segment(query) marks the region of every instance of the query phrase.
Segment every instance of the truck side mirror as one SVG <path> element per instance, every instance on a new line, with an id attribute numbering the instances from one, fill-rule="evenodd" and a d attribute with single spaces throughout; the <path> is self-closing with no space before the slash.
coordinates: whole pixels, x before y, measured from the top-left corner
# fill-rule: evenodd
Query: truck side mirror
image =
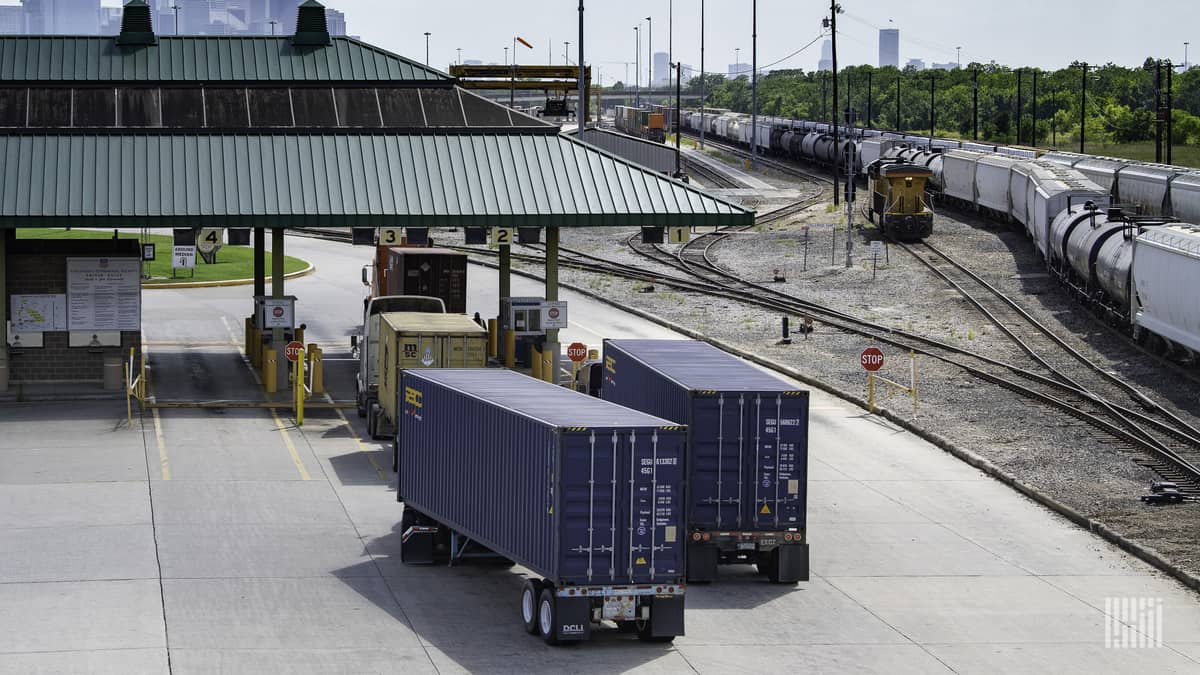
<path id="1" fill-rule="evenodd" d="M 358 335 L 350 335 L 350 341 L 351 349 L 353 350 L 358 348 Z"/>
<path id="2" fill-rule="evenodd" d="M 369 266 L 363 266 L 361 270 L 361 281 L 364 286 L 370 286 L 369 273 Z"/>

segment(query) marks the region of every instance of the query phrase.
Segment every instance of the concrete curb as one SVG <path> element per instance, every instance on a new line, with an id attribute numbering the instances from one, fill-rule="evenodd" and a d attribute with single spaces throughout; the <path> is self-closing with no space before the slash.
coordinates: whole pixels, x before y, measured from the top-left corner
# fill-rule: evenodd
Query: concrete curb
<path id="1" fill-rule="evenodd" d="M 1087 516 L 1036 488 L 1025 483 L 976 453 L 960 448 L 939 434 L 921 428 L 886 409 L 878 408 L 876 414 L 943 450 L 1063 517 L 1075 525 L 1096 535 L 1172 577 L 1191 590 L 1200 592 L 1200 577 L 1180 567 L 1163 556 L 1156 550 L 1136 542 L 1116 532 L 1106 525 Z M 560 282 L 560 287 L 568 289 L 695 339 L 707 342 L 725 351 L 814 387 L 866 410 L 868 406 L 865 399 L 845 392 L 784 365 L 635 308 L 620 304 L 593 291 L 570 284 Z M 529 272 L 514 269 L 513 274 L 541 281 L 545 279 Z M 498 270 L 498 265 L 486 262 L 471 262 Z"/>
<path id="2" fill-rule="evenodd" d="M 188 282 L 153 284 L 143 284 L 143 290 L 162 289 L 199 288 L 241 286 L 254 284 L 254 279 L 237 279 L 233 280 L 223 280 L 203 282 Z M 285 280 L 300 278 L 315 273 L 315 266 L 308 263 L 308 267 L 302 270 L 284 275 Z M 271 280 L 268 276 L 266 283 L 270 286 Z"/>

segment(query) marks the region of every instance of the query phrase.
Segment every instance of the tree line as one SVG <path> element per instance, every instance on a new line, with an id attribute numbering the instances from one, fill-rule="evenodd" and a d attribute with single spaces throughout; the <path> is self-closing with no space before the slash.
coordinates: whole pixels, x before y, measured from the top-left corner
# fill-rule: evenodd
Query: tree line
<path id="1" fill-rule="evenodd" d="M 1020 111 L 1018 110 L 1017 69 L 995 64 L 970 63 L 966 68 L 945 71 L 852 66 L 838 73 L 839 108 L 853 108 L 861 126 L 928 134 L 930 126 L 930 85 L 933 81 L 933 109 L 937 135 L 970 139 L 975 136 L 973 111 L 975 87 L 978 82 L 978 139 L 985 142 L 1016 144 L 1019 117 L 1022 145 L 1063 145 L 1078 139 L 1083 78 L 1086 71 L 1085 133 L 1088 141 L 1126 143 L 1152 140 L 1155 135 L 1156 68 L 1151 58 L 1139 69 L 1110 64 L 1085 68 L 1080 62 L 1056 71 L 1021 69 Z M 833 73 L 783 69 L 758 78 L 758 114 L 805 120 L 832 121 Z M 1176 144 L 1200 145 L 1200 66 L 1172 74 L 1172 135 Z M 731 80 L 720 74 L 708 74 L 704 77 L 706 106 L 748 113 L 751 109 L 751 85 L 747 75 Z M 699 75 L 687 83 L 686 93 L 698 94 L 702 86 Z M 1166 69 L 1164 65 L 1162 90 L 1165 98 Z"/>

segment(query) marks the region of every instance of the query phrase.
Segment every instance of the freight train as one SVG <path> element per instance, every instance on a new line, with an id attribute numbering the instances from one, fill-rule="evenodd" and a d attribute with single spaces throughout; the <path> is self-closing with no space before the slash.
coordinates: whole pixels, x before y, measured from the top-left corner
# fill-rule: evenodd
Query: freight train
<path id="1" fill-rule="evenodd" d="M 869 129 L 843 129 L 848 135 L 835 140 L 829 124 L 763 117 L 753 126 L 748 115 L 725 112 L 690 112 L 681 116 L 683 128 L 742 146 L 756 144 L 760 152 L 821 165 L 832 165 L 837 153 L 855 160 L 854 170 L 862 176 L 881 160 L 898 160 L 930 169 L 930 191 L 939 203 L 952 203 L 993 218 L 1018 223 L 1034 241 L 1049 270 L 1088 305 L 1141 341 L 1147 340 L 1194 362 L 1200 349 L 1200 307 L 1189 290 L 1200 284 L 1200 170 L 1129 160 L 900 134 Z"/>
<path id="2" fill-rule="evenodd" d="M 614 116 L 614 122 L 617 129 L 626 134 L 657 142 L 664 142 L 665 136 L 666 121 L 662 112 L 655 112 L 649 108 L 643 108 L 628 106 L 616 106 Z"/>

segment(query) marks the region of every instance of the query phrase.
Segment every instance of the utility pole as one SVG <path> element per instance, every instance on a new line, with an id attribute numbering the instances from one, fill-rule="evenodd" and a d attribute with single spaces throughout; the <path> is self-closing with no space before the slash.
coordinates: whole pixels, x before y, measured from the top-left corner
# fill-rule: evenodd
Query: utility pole
<path id="1" fill-rule="evenodd" d="M 179 14 L 180 6 L 177 4 L 172 4 L 170 7 L 174 14 L 174 19 L 175 35 L 179 36 Z M 272 35 L 274 35 L 274 29 L 276 21 L 272 20 L 270 23 L 272 27 Z"/>
<path id="2" fill-rule="evenodd" d="M 833 88 L 832 99 L 834 151 L 833 183 L 833 202 L 836 207 L 839 203 L 839 178 L 841 147 L 839 136 L 838 117 L 839 110 L 838 97 L 838 77 L 836 15 L 842 10 L 835 0 L 831 0 L 831 13 L 825 26 L 830 29 L 831 37 Z"/>
<path id="3" fill-rule="evenodd" d="M 868 69 L 867 74 L 867 100 L 866 115 L 863 126 L 868 128 L 871 126 L 872 114 L 872 106 L 873 100 L 872 79 L 873 71 Z"/>
<path id="4" fill-rule="evenodd" d="M 1017 84 L 1016 101 L 1016 145 L 1020 145 L 1022 138 L 1022 85 L 1022 79 L 1023 69 L 1019 68 L 1016 71 Z"/>
<path id="5" fill-rule="evenodd" d="M 674 63 L 673 54 L 673 0 L 669 0 L 669 4 L 668 8 L 669 12 L 668 17 L 668 64 Z M 668 88 L 670 84 L 670 67 L 668 70 Z M 677 77 L 681 76 L 681 69 L 678 69 L 676 73 Z M 677 119 L 677 126 L 678 124 L 678 117 Z"/>
<path id="6" fill-rule="evenodd" d="M 462 48 L 456 48 L 457 54 L 457 65 L 462 65 L 462 60 L 461 56 Z"/>
<path id="7" fill-rule="evenodd" d="M 635 107 L 640 107 L 640 26 L 634 26 L 635 36 L 635 66 L 634 70 L 635 78 Z"/>
<path id="8" fill-rule="evenodd" d="M 853 219 L 855 195 L 855 178 L 854 174 L 855 158 L 849 151 L 843 159 L 846 173 L 845 180 L 846 191 L 845 206 L 847 231 L 845 269 L 853 268 L 853 247 L 854 243 L 853 228 Z M 848 129 L 853 127 L 855 120 L 854 111 L 848 102 L 846 113 L 846 118 L 845 122 Z M 839 147 L 836 152 L 840 155 L 843 148 Z M 848 143 L 845 147 L 850 150 L 853 146 Z"/>
<path id="9" fill-rule="evenodd" d="M 757 118 L 758 107 L 757 102 L 757 0 L 753 0 L 752 5 L 752 71 L 751 75 L 752 91 L 752 129 L 750 141 L 751 149 L 751 170 L 757 169 L 757 141 L 758 137 Z"/>
<path id="10" fill-rule="evenodd" d="M 648 54 L 648 81 L 647 85 L 648 91 L 652 91 L 654 86 L 653 77 L 653 62 L 652 39 L 652 17 L 647 15 L 646 19 L 648 23 L 648 42 L 647 46 Z"/>
<path id="11" fill-rule="evenodd" d="M 429 66 L 429 40 L 432 32 L 427 31 L 424 32 L 425 40 L 425 60 L 424 65 Z"/>
<path id="12" fill-rule="evenodd" d="M 979 137 L 978 132 L 979 89 L 978 79 L 979 71 L 977 67 L 973 71 L 973 139 L 977 142 Z"/>
<path id="13" fill-rule="evenodd" d="M 1163 62 L 1160 60 L 1155 60 L 1155 97 L 1154 101 L 1155 151 L 1155 159 L 1156 163 L 1162 163 L 1163 159 L 1163 151 L 1162 147 L 1163 139 L 1163 126 L 1164 120 L 1163 116 L 1162 95 L 1162 68 Z"/>
<path id="14" fill-rule="evenodd" d="M 1037 86 L 1039 70 L 1035 67 L 1032 71 L 1032 141 L 1031 145 L 1036 148 L 1038 145 L 1038 105 Z"/>
<path id="15" fill-rule="evenodd" d="M 585 86 L 585 73 L 586 75 L 584 48 L 584 0 L 580 0 L 578 9 L 579 17 L 578 52 L 578 100 L 577 107 L 578 137 L 582 140 L 587 120 L 588 105 L 587 92 Z M 598 102 L 597 107 L 597 127 L 599 127 L 601 109 Z"/>
<path id="16" fill-rule="evenodd" d="M 704 119 L 704 0 L 700 0 L 700 149 L 704 150 L 704 127 L 709 126 Z"/>
<path id="17" fill-rule="evenodd" d="M 896 83 L 896 118 L 895 129 L 898 133 L 901 129 L 901 75 L 898 73 Z"/>
<path id="18" fill-rule="evenodd" d="M 1174 65 L 1168 60 L 1166 80 L 1166 153 L 1165 159 L 1167 164 L 1171 164 L 1173 161 L 1172 153 L 1173 139 L 1173 105 L 1172 80 Z"/>
<path id="19" fill-rule="evenodd" d="M 1086 85 L 1089 67 L 1087 63 L 1081 63 L 1082 72 L 1080 102 L 1080 121 L 1079 150 L 1080 154 L 1085 154 L 1085 137 L 1086 115 Z"/>
<path id="20" fill-rule="evenodd" d="M 675 134 L 675 177 L 679 179 L 682 175 L 681 166 L 681 155 L 680 132 L 679 118 L 681 111 L 681 63 L 675 63 L 676 75 Z"/>
<path id="21" fill-rule="evenodd" d="M 821 76 L 822 94 L 822 110 L 821 119 L 829 123 L 832 121 L 828 118 L 827 95 L 827 90 L 828 76 L 827 72 L 822 72 Z"/>
<path id="22" fill-rule="evenodd" d="M 931 70 L 930 75 L 930 142 L 929 147 L 932 151 L 935 132 L 935 124 L 936 120 L 935 109 L 936 87 L 936 70 Z"/>
<path id="23" fill-rule="evenodd" d="M 570 41 L 564 41 L 564 65 L 569 65 L 569 49 Z"/>

